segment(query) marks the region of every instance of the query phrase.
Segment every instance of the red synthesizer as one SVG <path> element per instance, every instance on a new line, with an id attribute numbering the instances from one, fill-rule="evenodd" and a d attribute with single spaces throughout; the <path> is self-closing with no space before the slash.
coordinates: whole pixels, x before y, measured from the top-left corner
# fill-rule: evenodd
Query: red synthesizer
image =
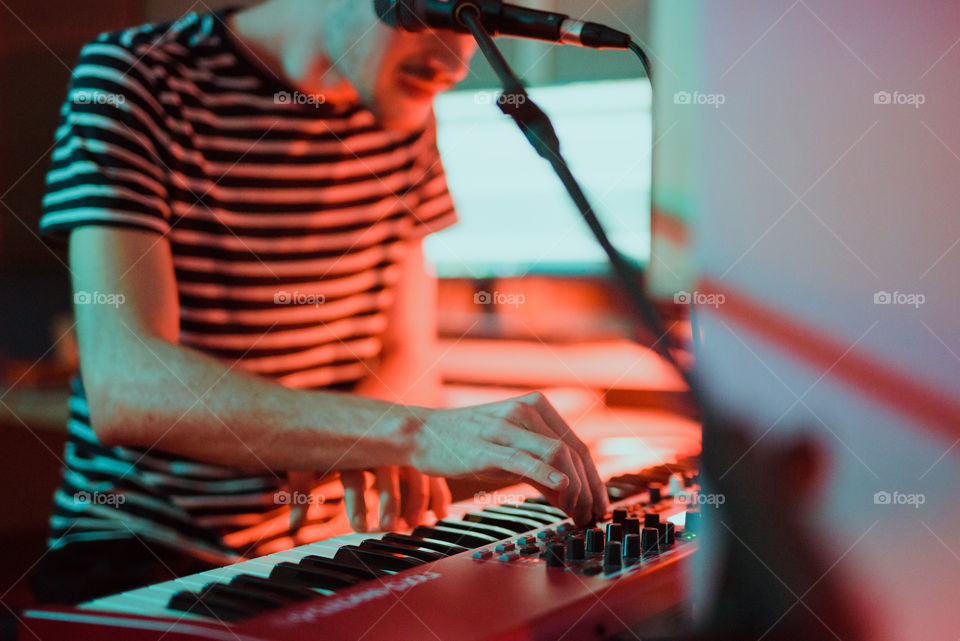
<path id="1" fill-rule="evenodd" d="M 474 500 L 453 505 L 449 517 L 408 533 L 350 534 L 84 603 L 75 607 L 32 609 L 24 613 L 24 638 L 109 641 L 163 640 L 284 641 L 397 641 L 431 639 L 446 641 L 546 639 L 600 639 L 675 611 L 687 599 L 687 566 L 696 547 L 698 512 L 685 510 L 696 488 L 690 465 L 655 468 L 612 478 L 607 484 L 612 510 L 602 524 L 580 531 L 561 512 L 538 499 L 480 507 Z"/>

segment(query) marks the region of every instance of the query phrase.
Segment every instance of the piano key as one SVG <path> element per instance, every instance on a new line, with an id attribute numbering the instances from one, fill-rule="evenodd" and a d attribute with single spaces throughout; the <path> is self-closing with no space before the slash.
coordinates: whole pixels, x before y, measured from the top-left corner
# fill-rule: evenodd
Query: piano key
<path id="1" fill-rule="evenodd" d="M 468 551 L 467 547 L 439 541 L 434 539 L 410 536 L 397 533 L 389 533 L 383 537 L 383 540 L 412 545 L 433 550 L 448 556 Z"/>
<path id="2" fill-rule="evenodd" d="M 434 525 L 452 529 L 465 531 L 471 533 L 482 533 L 494 537 L 494 541 L 515 536 L 516 532 L 512 529 L 486 523 L 467 520 L 458 521 L 440 520 Z"/>
<path id="3" fill-rule="evenodd" d="M 369 568 L 362 567 L 328 558 L 315 555 L 309 555 L 300 560 L 299 564 L 311 568 L 332 570 L 352 575 L 361 580 L 371 580 L 388 575 L 388 573 Z"/>
<path id="4" fill-rule="evenodd" d="M 424 563 L 424 561 L 408 556 L 365 549 L 355 546 L 349 545 L 341 547 L 335 556 L 334 560 L 355 564 L 360 566 L 384 570 L 400 571 L 416 567 Z"/>
<path id="5" fill-rule="evenodd" d="M 412 536 L 434 539 L 448 542 L 463 546 L 471 549 L 485 545 L 507 537 L 495 537 L 480 531 L 470 532 L 460 529 L 456 529 L 443 526 L 438 524 L 432 527 L 424 526 L 418 526 L 413 529 Z"/>
<path id="6" fill-rule="evenodd" d="M 444 555 L 433 551 L 406 544 L 382 540 L 372 539 L 368 539 L 360 544 L 360 548 L 401 554 L 413 557 L 426 562 L 436 561 L 444 558 Z"/>
<path id="7" fill-rule="evenodd" d="M 219 619 L 225 621 L 237 621 L 248 617 L 256 612 L 232 602 L 213 598 L 201 599 L 199 594 L 187 591 L 181 591 L 174 594 L 167 605 L 170 610 L 181 611 L 197 615 L 205 616 L 215 620 Z"/>
<path id="8" fill-rule="evenodd" d="M 517 504 L 513 503 L 504 503 L 503 506 L 525 510 L 539 512 L 555 517 L 555 520 L 563 520 L 568 518 L 564 511 L 549 504 L 542 504 L 533 502 L 529 499 L 521 503 Z"/>
<path id="9" fill-rule="evenodd" d="M 253 593 L 269 595 L 274 595 L 279 598 L 285 599 L 291 602 L 308 600 L 316 597 L 317 593 L 313 590 L 297 585 L 277 580 L 273 580 L 247 574 L 236 575 L 231 579 L 229 585 L 239 589 L 247 590 Z"/>
<path id="10" fill-rule="evenodd" d="M 238 587 L 220 583 L 209 583 L 200 593 L 201 599 L 213 598 L 237 602 L 241 606 L 247 606 L 252 610 L 267 611 L 281 608 L 287 605 L 292 601 L 273 595 L 269 595 L 246 590 Z"/>
<path id="11" fill-rule="evenodd" d="M 328 590 L 336 590 L 358 584 L 363 580 L 351 574 L 318 568 L 314 568 L 285 561 L 275 565 L 269 577 L 271 578 Z"/>
<path id="12" fill-rule="evenodd" d="M 506 529 L 513 533 L 517 534 L 540 528 L 546 524 L 516 516 L 510 516 L 483 511 L 467 514 L 464 518 L 465 521 L 484 524 Z"/>
<path id="13" fill-rule="evenodd" d="M 525 520 L 534 521 L 538 523 L 538 527 L 545 525 L 550 525 L 556 523 L 558 519 L 556 517 L 542 513 L 504 506 L 496 506 L 483 509 L 483 513 L 500 514 L 508 516 L 520 517 Z"/>

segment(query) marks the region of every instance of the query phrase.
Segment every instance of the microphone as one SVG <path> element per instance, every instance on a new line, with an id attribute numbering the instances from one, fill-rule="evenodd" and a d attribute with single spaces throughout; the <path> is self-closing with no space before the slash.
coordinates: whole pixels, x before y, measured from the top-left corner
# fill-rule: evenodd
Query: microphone
<path id="1" fill-rule="evenodd" d="M 511 5 L 498 0 L 374 0 L 375 10 L 380 20 L 393 28 L 410 32 L 418 32 L 428 29 L 445 29 L 466 33 L 470 32 L 460 20 L 460 12 L 467 7 L 475 8 L 485 29 L 492 35 L 503 35 L 521 37 L 593 48 L 605 48 L 628 49 L 632 40 L 629 35 L 597 23 L 580 21 L 563 14 Z"/>

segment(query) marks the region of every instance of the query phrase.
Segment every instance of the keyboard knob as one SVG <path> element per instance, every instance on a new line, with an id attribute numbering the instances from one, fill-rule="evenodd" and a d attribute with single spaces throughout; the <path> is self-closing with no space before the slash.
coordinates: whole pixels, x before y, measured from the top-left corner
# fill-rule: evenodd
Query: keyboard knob
<path id="1" fill-rule="evenodd" d="M 607 543 L 604 554 L 603 571 L 608 574 L 618 571 L 622 568 L 621 549 L 621 543 L 618 541 L 611 541 Z"/>
<path id="2" fill-rule="evenodd" d="M 564 567 L 564 546 L 563 542 L 557 541 L 551 541 L 547 546 L 546 562 L 549 567 Z"/>
<path id="3" fill-rule="evenodd" d="M 612 517 L 612 522 L 622 524 L 628 517 L 628 513 L 626 509 L 622 508 L 618 508 L 613 510 Z"/>
<path id="4" fill-rule="evenodd" d="M 660 484 L 650 484 L 648 488 L 649 496 L 649 501 L 651 505 L 655 504 L 660 502 L 662 497 L 661 494 L 661 488 Z"/>
<path id="5" fill-rule="evenodd" d="M 635 533 L 625 534 L 623 549 L 623 555 L 625 559 L 636 560 L 641 556 L 641 546 L 640 535 Z"/>
<path id="6" fill-rule="evenodd" d="M 656 528 L 646 528 L 646 527 L 641 530 L 640 541 L 642 554 L 645 556 L 658 553 L 659 552 L 658 539 L 658 532 Z"/>
<path id="7" fill-rule="evenodd" d="M 673 546 L 675 542 L 675 524 L 669 521 L 663 523 L 664 530 L 661 539 L 661 545 L 665 547 Z"/>
<path id="8" fill-rule="evenodd" d="M 648 513 L 644 515 L 644 527 L 655 528 L 659 525 L 660 521 L 660 515 L 657 513 Z"/>
<path id="9" fill-rule="evenodd" d="M 569 562 L 580 562 L 585 560 L 585 540 L 583 536 L 572 536 L 567 539 L 566 556 L 566 560 Z"/>
<path id="10" fill-rule="evenodd" d="M 629 517 L 623 522 L 624 534 L 625 536 L 631 534 L 639 534 L 640 530 L 640 520 L 635 517 Z"/>
<path id="11" fill-rule="evenodd" d="M 615 541 L 619 543 L 622 542 L 623 536 L 623 526 L 619 523 L 611 523 L 607 525 L 607 530 L 606 537 L 608 544 Z"/>
<path id="12" fill-rule="evenodd" d="M 592 528 L 587 531 L 586 536 L 586 552 L 591 555 L 598 555 L 603 553 L 604 547 L 604 535 L 603 531 L 597 528 Z"/>
<path id="13" fill-rule="evenodd" d="M 693 533 L 698 532 L 702 523 L 700 510 L 687 510 L 685 517 L 685 523 L 684 530 Z"/>

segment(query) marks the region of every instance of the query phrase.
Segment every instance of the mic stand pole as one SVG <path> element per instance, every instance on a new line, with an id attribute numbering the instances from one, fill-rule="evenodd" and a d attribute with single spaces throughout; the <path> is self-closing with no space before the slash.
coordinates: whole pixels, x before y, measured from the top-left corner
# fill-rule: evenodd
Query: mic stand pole
<path id="1" fill-rule="evenodd" d="M 458 18 L 475 38 L 482 53 L 500 80 L 505 92 L 498 98 L 499 109 L 514 120 L 538 154 L 550 163 L 598 242 L 606 254 L 616 277 L 633 307 L 645 324 L 654 331 L 655 339 L 650 347 L 674 366 L 685 380 L 695 397 L 699 400 L 698 388 L 690 373 L 679 366 L 670 350 L 671 338 L 662 325 L 653 303 L 647 296 L 642 287 L 643 273 L 619 252 L 610 241 L 587 198 L 561 153 L 559 139 L 547 114 L 531 100 L 523 84 L 513 71 L 483 24 L 480 12 L 474 5 L 466 4 L 458 11 Z"/>

